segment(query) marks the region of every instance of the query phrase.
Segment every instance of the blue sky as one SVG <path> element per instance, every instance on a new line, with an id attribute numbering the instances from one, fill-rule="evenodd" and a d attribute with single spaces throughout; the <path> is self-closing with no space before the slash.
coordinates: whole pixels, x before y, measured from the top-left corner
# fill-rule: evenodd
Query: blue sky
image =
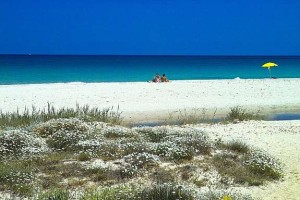
<path id="1" fill-rule="evenodd" d="M 300 0 L 179 0 L 64 0 L 0 0 L 0 54 L 94 54 L 157 55 L 300 55 Z"/>

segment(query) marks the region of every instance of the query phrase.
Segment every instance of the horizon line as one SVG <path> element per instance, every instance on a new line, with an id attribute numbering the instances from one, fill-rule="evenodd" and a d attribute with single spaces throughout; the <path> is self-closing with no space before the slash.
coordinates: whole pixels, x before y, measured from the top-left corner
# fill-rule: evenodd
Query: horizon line
<path id="1" fill-rule="evenodd" d="M 194 57 L 219 57 L 268 57 L 266 56 L 275 57 L 299 57 L 300 55 L 245 55 L 231 54 L 225 55 L 227 54 L 221 55 L 217 55 L 193 54 L 30 54 L 32 53 L 24 54 L 1 54 L 0 52 L 0 56 L 167 56 L 171 57 L 171 56 Z"/>

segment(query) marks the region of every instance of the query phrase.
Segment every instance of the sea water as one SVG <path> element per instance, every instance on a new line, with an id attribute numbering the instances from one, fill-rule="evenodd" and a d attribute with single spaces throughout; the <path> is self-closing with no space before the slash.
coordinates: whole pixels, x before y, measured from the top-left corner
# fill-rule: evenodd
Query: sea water
<path id="1" fill-rule="evenodd" d="M 23 84 L 69 82 L 142 82 L 151 80 L 156 73 L 162 74 L 165 73 L 170 80 L 196 80 L 219 79 L 233 79 L 238 77 L 242 79 L 261 79 L 269 77 L 269 72 L 267 68 L 262 68 L 262 64 L 269 62 L 275 62 L 280 66 L 271 68 L 271 76 L 278 78 L 300 78 L 300 56 L 79 56 L 47 55 L 0 55 L 0 84 Z"/>

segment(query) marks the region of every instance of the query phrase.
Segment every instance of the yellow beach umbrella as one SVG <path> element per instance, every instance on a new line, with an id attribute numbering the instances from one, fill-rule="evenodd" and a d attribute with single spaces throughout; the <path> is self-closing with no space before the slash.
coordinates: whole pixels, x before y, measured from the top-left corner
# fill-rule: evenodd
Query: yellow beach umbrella
<path id="1" fill-rule="evenodd" d="M 268 62 L 264 64 L 263 63 L 262 67 L 267 68 L 268 68 L 269 72 L 269 75 L 271 79 L 271 67 L 274 67 L 279 66 L 275 63 L 271 62 Z"/>

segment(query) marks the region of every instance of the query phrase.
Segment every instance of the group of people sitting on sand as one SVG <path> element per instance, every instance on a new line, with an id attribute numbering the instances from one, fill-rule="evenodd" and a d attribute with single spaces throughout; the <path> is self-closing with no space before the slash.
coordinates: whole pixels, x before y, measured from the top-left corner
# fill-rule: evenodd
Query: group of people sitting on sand
<path id="1" fill-rule="evenodd" d="M 170 82 L 164 73 L 161 77 L 157 72 L 156 74 L 153 78 L 152 81 L 148 81 L 151 82 L 156 82 L 154 83 L 161 82 Z"/>

